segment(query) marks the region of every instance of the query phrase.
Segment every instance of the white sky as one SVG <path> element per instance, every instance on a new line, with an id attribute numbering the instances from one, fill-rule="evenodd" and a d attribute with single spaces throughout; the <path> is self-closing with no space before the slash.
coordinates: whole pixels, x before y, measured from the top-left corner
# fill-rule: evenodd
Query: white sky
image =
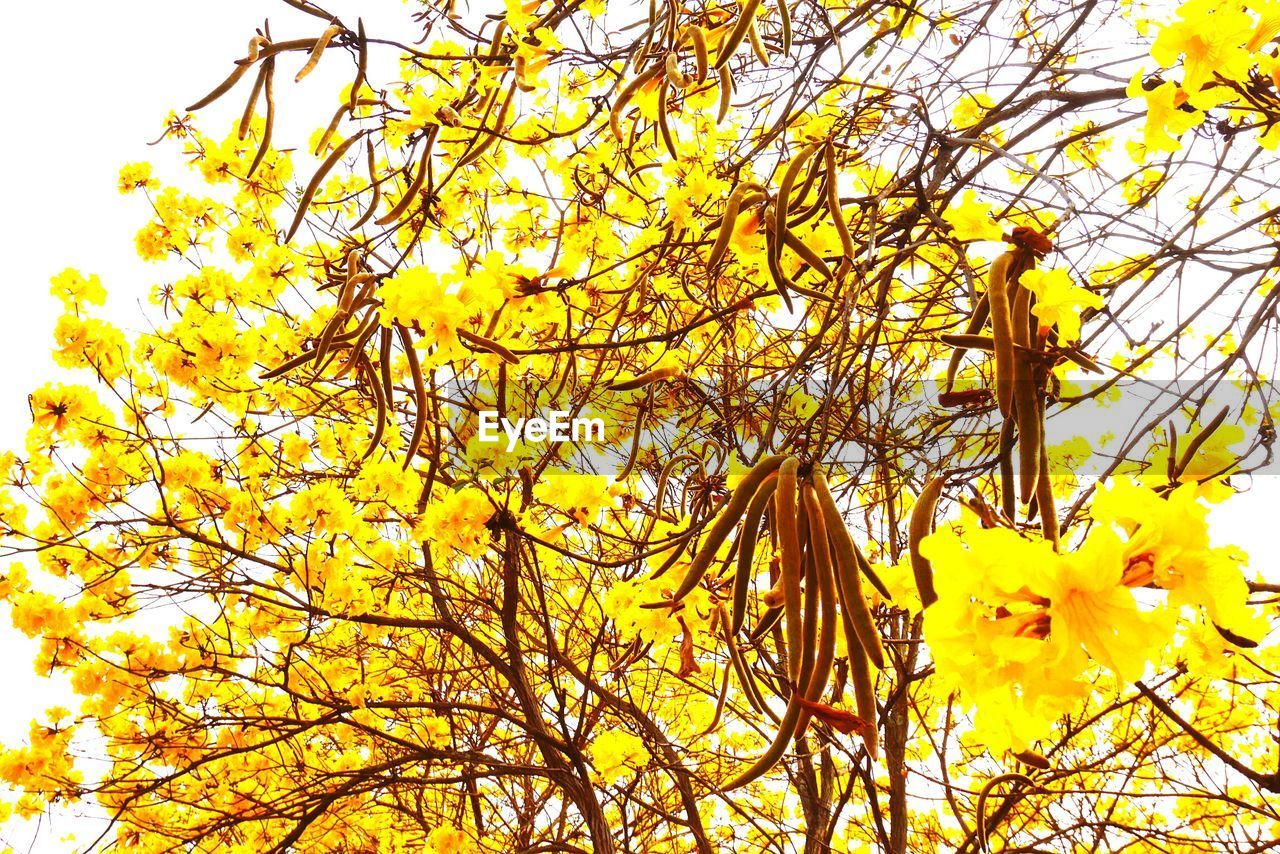
<path id="1" fill-rule="evenodd" d="M 0 162 L 9 164 L 4 184 L 8 202 L 0 207 L 0 229 L 5 245 L 4 305 L 0 318 L 0 447 L 20 449 L 29 418 L 26 394 L 55 373 L 48 353 L 58 305 L 48 293 L 48 278 L 68 266 L 100 275 L 109 292 L 108 314 L 127 328 L 141 327 L 140 307 L 161 271 L 136 259 L 132 238 L 147 216 L 143 202 L 117 194 L 116 177 L 121 163 L 156 158 L 161 152 L 144 144 L 159 135 L 166 112 L 194 101 L 220 80 L 264 16 L 270 16 L 277 39 L 315 34 L 323 24 L 270 0 L 219 0 L 215 5 L 186 0 L 73 0 L 9 4 L 5 21 L 10 37 L 0 55 L 0 79 L 6 80 L 6 129 L 0 137 Z M 21 744 L 31 718 L 53 704 L 75 705 L 66 688 L 32 674 L 35 645 L 9 626 L 6 615 L 0 618 L 0 680 L 6 696 L 0 704 L 0 744 Z M 1251 495 L 1237 499 L 1218 515 L 1215 539 L 1248 548 L 1256 567 L 1277 578 L 1272 530 L 1280 484 L 1276 477 L 1262 477 Z M 308 119 L 331 110 L 340 80 L 326 80 L 322 69 L 289 94 L 279 136 L 282 145 L 302 141 L 291 118 Z M 373 35 L 405 19 L 409 10 L 398 0 L 333 0 L 324 5 L 352 24 L 358 10 Z M 74 827 L 64 819 L 32 845 L 33 826 L 14 822 L 0 831 L 0 843 L 37 851 L 74 850 L 59 838 Z M 222 132 L 216 121 L 239 113 L 246 93 L 238 90 L 202 118 L 202 126 Z M 303 100 L 313 98 L 316 107 L 304 116 Z M 291 89 L 291 74 L 276 77 Z"/>

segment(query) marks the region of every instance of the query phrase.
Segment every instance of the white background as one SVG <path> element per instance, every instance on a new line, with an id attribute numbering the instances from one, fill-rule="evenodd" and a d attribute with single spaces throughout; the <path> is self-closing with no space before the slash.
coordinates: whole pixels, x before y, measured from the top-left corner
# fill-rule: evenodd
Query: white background
<path id="1" fill-rule="evenodd" d="M 0 80 L 5 80 L 0 158 L 5 167 L 0 233 L 4 241 L 0 338 L 0 447 L 20 449 L 29 418 L 25 395 L 55 373 L 48 354 L 58 306 L 47 290 L 50 276 L 69 266 L 100 275 L 110 294 L 107 314 L 128 329 L 140 329 L 148 291 L 163 275 L 135 257 L 132 238 L 149 213 L 142 199 L 117 194 L 116 177 L 121 164 L 169 155 L 145 144 L 159 135 L 168 111 L 191 104 L 223 77 L 265 15 L 270 17 L 276 39 L 318 34 L 324 23 L 270 0 L 125 0 L 124 1 L 24 2 L 6 6 L 4 51 L 0 51 Z M 15 745 L 25 740 L 28 722 L 50 704 L 75 705 L 65 686 L 33 675 L 34 644 L 8 625 L 7 614 L 0 617 L 0 743 Z M 1254 566 L 1274 579 L 1275 502 L 1280 498 L 1280 484 L 1272 477 L 1257 480 L 1255 494 L 1230 503 L 1230 510 L 1218 513 L 1215 539 L 1240 544 L 1252 553 Z M 342 78 L 325 78 L 324 69 L 293 89 L 292 66 L 283 61 L 277 78 L 293 115 L 282 115 L 280 145 L 306 143 L 292 130 L 332 110 Z M 334 1 L 326 6 L 352 25 L 358 10 L 372 34 L 396 32 L 401 41 L 413 41 L 414 31 L 403 28 L 411 9 L 396 0 Z M 200 123 L 218 137 L 242 105 L 250 80 L 251 76 Z M 61 838 L 78 823 L 61 817 L 32 850 L 67 850 L 75 846 Z M 34 825 L 15 822 L 0 831 L 0 843 L 27 849 Z"/>

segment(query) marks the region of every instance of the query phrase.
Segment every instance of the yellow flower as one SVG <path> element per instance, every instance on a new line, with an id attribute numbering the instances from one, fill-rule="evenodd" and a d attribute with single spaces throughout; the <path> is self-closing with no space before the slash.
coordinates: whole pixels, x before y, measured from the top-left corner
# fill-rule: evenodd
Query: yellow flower
<path id="1" fill-rule="evenodd" d="M 1067 271 L 1061 267 L 1046 270 L 1035 269 L 1024 272 L 1019 282 L 1032 291 L 1037 299 L 1031 310 L 1039 320 L 1042 327 L 1056 326 L 1060 338 L 1064 343 L 1076 341 L 1080 335 L 1080 310 L 1084 308 L 1100 308 L 1105 304 L 1101 297 L 1073 283 Z"/>
<path id="2" fill-rule="evenodd" d="M 97 274 L 84 277 L 79 271 L 69 268 L 51 278 L 51 293 L 68 307 L 72 307 L 85 303 L 101 305 L 105 302 L 106 292 Z"/>
<path id="3" fill-rule="evenodd" d="M 1191 0 L 1179 7 L 1177 19 L 1161 28 L 1151 47 L 1151 55 L 1162 67 L 1171 68 L 1182 57 L 1183 77 L 1182 88 L 1189 93 L 1197 93 L 1218 75 L 1230 80 L 1244 80 L 1254 61 L 1244 46 L 1254 34 L 1254 22 L 1237 4 L 1220 0 Z"/>
<path id="4" fill-rule="evenodd" d="M 642 769 L 649 761 L 650 755 L 643 742 L 638 736 L 621 729 L 610 729 L 602 732 L 595 738 L 589 750 L 589 755 L 592 763 L 606 784 L 613 785 L 632 772 Z"/>
<path id="5" fill-rule="evenodd" d="M 1255 54 L 1280 35 L 1280 0 L 1251 0 L 1245 3 L 1245 7 L 1259 16 L 1253 32 L 1245 46 L 1245 50 Z"/>
<path id="6" fill-rule="evenodd" d="M 1154 151 L 1176 152 L 1180 147 L 1179 137 L 1187 130 L 1200 124 L 1204 118 L 1204 114 L 1198 110 L 1186 111 L 1178 108 L 1186 101 L 1186 94 L 1171 82 L 1165 82 L 1149 91 L 1143 88 L 1143 75 L 1140 70 L 1133 77 L 1127 89 L 1127 95 L 1131 98 L 1143 98 L 1146 102 L 1147 112 L 1143 140 L 1145 147 Z"/>
<path id="7" fill-rule="evenodd" d="M 118 181 L 118 189 L 121 194 L 127 194 L 140 189 L 149 190 L 159 186 L 159 182 L 152 177 L 152 164 L 145 162 L 135 162 L 127 164 L 121 168 Z"/>
<path id="8" fill-rule="evenodd" d="M 1003 230 L 990 218 L 993 206 L 979 201 L 974 190 L 966 190 L 959 203 L 950 205 L 940 216 L 952 226 L 952 236 L 957 240 L 963 241 L 976 240 L 1001 240 Z"/>

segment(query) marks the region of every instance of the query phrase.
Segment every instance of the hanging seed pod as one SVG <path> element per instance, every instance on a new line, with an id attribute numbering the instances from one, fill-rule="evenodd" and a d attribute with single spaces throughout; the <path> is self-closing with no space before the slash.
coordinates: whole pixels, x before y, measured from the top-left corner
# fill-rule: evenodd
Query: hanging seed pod
<path id="1" fill-rule="evenodd" d="M 312 49 L 305 64 L 299 71 L 295 77 L 295 83 L 300 82 L 317 66 L 327 46 L 333 38 L 343 32 L 343 28 L 335 24 L 328 27 L 319 38 Z"/>
<path id="2" fill-rule="evenodd" d="M 779 469 L 786 457 L 775 455 L 763 459 L 754 466 L 741 481 L 715 522 L 694 557 L 684 578 L 671 596 L 671 602 L 679 602 L 695 588 L 705 575 L 718 550 L 741 519 L 752 497 L 764 479 Z"/>
<path id="3" fill-rule="evenodd" d="M 935 476 L 928 481 L 922 490 L 913 509 L 909 525 L 908 545 L 913 572 L 923 607 L 927 608 L 937 600 L 931 564 L 920 552 L 920 543 L 933 529 L 935 509 L 946 481 L 945 476 Z"/>

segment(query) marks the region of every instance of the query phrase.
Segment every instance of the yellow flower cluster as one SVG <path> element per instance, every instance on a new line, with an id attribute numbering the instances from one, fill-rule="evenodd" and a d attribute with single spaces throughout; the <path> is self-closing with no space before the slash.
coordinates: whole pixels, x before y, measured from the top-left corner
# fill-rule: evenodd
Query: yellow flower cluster
<path id="1" fill-rule="evenodd" d="M 1049 542 L 1004 527 L 980 528 L 972 517 L 936 531 L 922 542 L 921 551 L 933 564 L 939 601 L 925 612 L 925 634 L 939 675 L 974 708 L 980 737 L 989 747 L 1020 749 L 1046 734 L 1055 718 L 1072 710 L 1091 691 L 1094 664 L 1103 666 L 1123 683 L 1141 678 L 1148 665 L 1157 663 L 1179 631 L 1215 632 L 1214 625 L 1245 637 L 1260 635 L 1262 627 L 1245 604 L 1248 590 L 1241 568 L 1242 557 L 1235 549 L 1210 547 L 1206 517 L 1208 509 L 1193 484 L 1181 486 L 1166 497 L 1124 478 L 1099 491 L 1092 506 L 1095 525 L 1078 548 L 1058 554 Z"/>

